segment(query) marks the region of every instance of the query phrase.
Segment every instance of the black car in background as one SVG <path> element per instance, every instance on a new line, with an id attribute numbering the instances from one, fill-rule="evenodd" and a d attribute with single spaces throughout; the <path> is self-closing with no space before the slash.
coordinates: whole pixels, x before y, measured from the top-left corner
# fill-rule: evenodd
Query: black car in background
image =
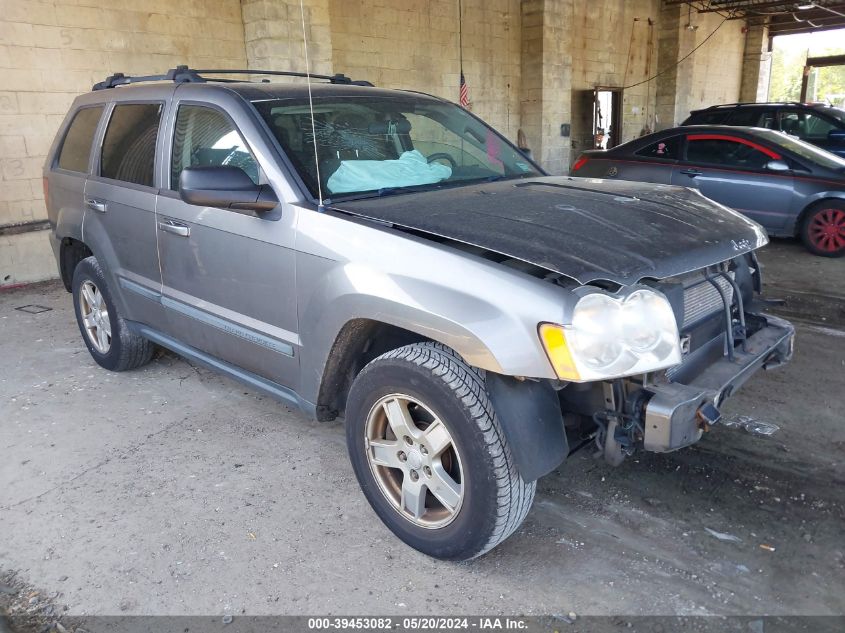
<path id="1" fill-rule="evenodd" d="M 845 159 L 780 132 L 765 129 L 718 126 L 691 126 L 664 130 L 645 136 L 608 150 L 589 150 L 582 153 L 572 167 L 571 176 L 658 183 L 698 189 L 704 196 L 744 214 L 763 225 L 772 236 L 801 238 L 808 249 L 817 255 L 836 257 L 845 255 Z"/>
<path id="2" fill-rule="evenodd" d="M 682 125 L 722 125 L 766 128 L 783 132 L 841 156 L 845 156 L 845 110 L 828 105 L 791 102 L 775 102 L 771 103 L 738 103 L 717 105 L 704 109 L 692 111 Z"/>

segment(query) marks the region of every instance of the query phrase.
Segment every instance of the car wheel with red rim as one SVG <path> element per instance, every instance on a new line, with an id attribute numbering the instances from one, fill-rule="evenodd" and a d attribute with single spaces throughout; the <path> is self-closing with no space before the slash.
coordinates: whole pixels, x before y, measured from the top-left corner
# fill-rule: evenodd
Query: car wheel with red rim
<path id="1" fill-rule="evenodd" d="M 806 247 L 816 255 L 831 257 L 839 257 L 845 255 L 845 204 L 835 203 L 826 203 L 809 212 L 805 219 L 802 229 L 802 239 Z"/>

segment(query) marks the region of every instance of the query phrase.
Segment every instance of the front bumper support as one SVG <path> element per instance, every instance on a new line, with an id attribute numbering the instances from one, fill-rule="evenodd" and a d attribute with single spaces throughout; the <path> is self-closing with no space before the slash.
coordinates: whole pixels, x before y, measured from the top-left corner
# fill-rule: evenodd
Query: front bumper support
<path id="1" fill-rule="evenodd" d="M 717 408 L 758 370 L 773 368 L 788 361 L 793 354 L 794 329 L 790 322 L 766 314 L 765 325 L 746 340 L 743 348 L 734 349 L 733 357 L 724 357 L 709 366 L 687 384 L 669 382 L 648 387 L 651 397 L 646 404 L 643 424 L 645 449 L 656 452 L 672 451 L 694 443 L 700 439 L 707 425 L 713 421 L 711 406 Z"/>

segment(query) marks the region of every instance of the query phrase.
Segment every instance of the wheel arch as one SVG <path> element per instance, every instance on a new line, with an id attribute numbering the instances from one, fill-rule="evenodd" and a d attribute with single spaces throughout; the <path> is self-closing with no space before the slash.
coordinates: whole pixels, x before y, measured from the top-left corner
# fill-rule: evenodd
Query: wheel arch
<path id="1" fill-rule="evenodd" d="M 368 363 L 385 352 L 410 344 L 432 340 L 424 335 L 386 322 L 367 318 L 356 318 L 346 322 L 335 338 L 325 363 L 320 382 L 316 406 L 317 419 L 321 421 L 331 420 L 344 412 L 349 391 L 355 378 Z"/>
<path id="2" fill-rule="evenodd" d="M 518 379 L 488 371 L 484 373 L 489 396 L 514 457 L 517 469 L 525 481 L 533 481 L 557 468 L 568 456 L 568 445 L 560 403 L 556 393 L 548 381 Z M 323 421 L 331 420 L 345 412 L 347 396 L 356 377 L 369 362 L 387 352 L 416 343 L 437 341 L 407 329 L 370 319 L 356 319 L 347 323 L 338 335 L 327 360 L 320 386 L 316 409 L 317 419 Z M 460 357 L 456 350 L 442 343 L 445 347 Z"/>
<path id="3" fill-rule="evenodd" d="M 89 246 L 80 240 L 70 237 L 66 237 L 61 240 L 59 255 L 60 273 L 61 279 L 66 290 L 70 293 L 74 271 L 77 265 L 86 258 L 93 255 L 93 253 Z"/>
<path id="4" fill-rule="evenodd" d="M 799 238 L 808 214 L 814 210 L 827 203 L 834 202 L 845 206 L 845 192 L 824 192 L 806 204 L 796 218 L 795 224 L 793 228 L 793 236 Z"/>

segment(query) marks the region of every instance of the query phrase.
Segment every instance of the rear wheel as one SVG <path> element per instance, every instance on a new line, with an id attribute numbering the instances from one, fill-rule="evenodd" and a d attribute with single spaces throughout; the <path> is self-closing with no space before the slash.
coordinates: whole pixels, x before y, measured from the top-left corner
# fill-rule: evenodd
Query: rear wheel
<path id="1" fill-rule="evenodd" d="M 113 371 L 123 371 L 135 368 L 148 363 L 152 358 L 156 348 L 152 342 L 131 332 L 119 312 L 107 286 L 104 274 L 96 258 L 91 256 L 82 260 L 74 269 L 72 284 L 72 294 L 76 317 L 84 341 L 92 357 L 100 366 Z"/>
<path id="2" fill-rule="evenodd" d="M 802 225 L 801 236 L 806 247 L 814 254 L 829 257 L 839 257 L 845 254 L 845 204 L 837 202 L 825 202 L 808 212 Z"/>
<path id="3" fill-rule="evenodd" d="M 346 412 L 347 443 L 354 471 L 368 501 L 387 527 L 413 548 L 439 559 L 460 560 L 478 557 L 511 535 L 523 521 L 534 497 L 535 483 L 525 483 L 518 473 L 486 390 L 483 373 L 469 366 L 454 352 L 439 344 L 425 343 L 398 348 L 375 359 L 358 375 L 351 389 Z"/>

